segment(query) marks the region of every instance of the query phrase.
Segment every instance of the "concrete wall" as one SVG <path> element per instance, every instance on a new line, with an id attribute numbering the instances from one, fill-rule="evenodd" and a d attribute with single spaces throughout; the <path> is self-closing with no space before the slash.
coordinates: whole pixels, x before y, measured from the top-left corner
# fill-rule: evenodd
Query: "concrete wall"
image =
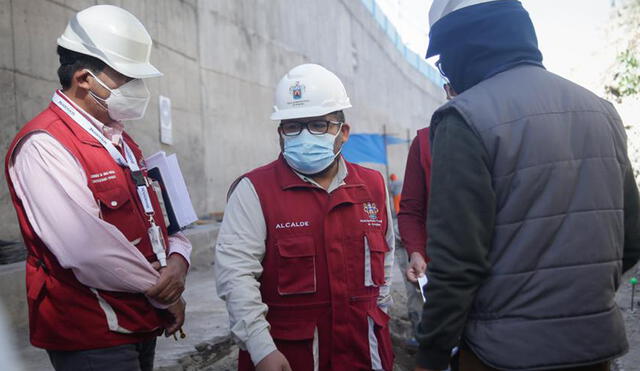
<path id="1" fill-rule="evenodd" d="M 359 0 L 125 0 L 103 1 L 81 0 L 0 0 L 0 152 L 4 153 L 11 139 L 21 126 L 45 107 L 57 86 L 55 40 L 75 12 L 96 3 L 109 3 L 127 8 L 145 24 L 154 41 L 152 61 L 166 76 L 148 81 L 153 98 L 144 120 L 128 124 L 128 130 L 141 145 L 147 156 L 161 149 L 178 155 L 195 207 L 200 215 L 224 209 L 226 189 L 233 180 L 244 172 L 274 159 L 279 151 L 274 123 L 269 121 L 273 90 L 280 77 L 293 66 L 306 62 L 319 63 L 334 71 L 343 79 L 354 107 L 345 112 L 354 132 L 381 132 L 384 124 L 388 131 L 402 137 L 425 125 L 432 112 L 444 98 L 440 89 L 408 63 Z M 6 185 L 3 181 L 0 187 L 0 240 L 17 240 L 19 235 Z M 159 143 L 158 94 L 172 98 L 174 144 L 170 146 Z M 390 148 L 390 171 L 403 174 L 407 145 L 397 145 Z"/>

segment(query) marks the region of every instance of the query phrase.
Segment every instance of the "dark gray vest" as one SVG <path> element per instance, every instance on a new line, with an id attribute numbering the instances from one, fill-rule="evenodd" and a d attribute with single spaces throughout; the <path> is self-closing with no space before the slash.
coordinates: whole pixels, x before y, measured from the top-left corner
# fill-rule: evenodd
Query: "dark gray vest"
<path id="1" fill-rule="evenodd" d="M 438 110 L 434 115 L 432 124 L 434 133 L 443 112 L 452 109 L 458 111 L 483 143 L 492 161 L 491 171 L 497 202 L 496 223 L 489 257 L 492 264 L 491 274 L 478 291 L 462 338 L 481 359 L 495 368 L 513 370 L 532 370 L 583 365 L 607 360 L 625 353 L 628 347 L 622 317 L 613 298 L 620 282 L 624 234 L 623 201 L 623 175 L 626 169 L 626 135 L 621 120 L 611 105 L 588 91 L 539 67 L 522 66 L 497 75 L 471 88 Z"/>

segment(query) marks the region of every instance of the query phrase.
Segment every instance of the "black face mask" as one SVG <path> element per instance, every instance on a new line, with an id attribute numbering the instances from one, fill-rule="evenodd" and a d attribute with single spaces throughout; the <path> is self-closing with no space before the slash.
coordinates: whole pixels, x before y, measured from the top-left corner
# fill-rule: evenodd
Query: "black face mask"
<path id="1" fill-rule="evenodd" d="M 530 64 L 542 67 L 542 55 L 538 48 L 536 34 L 528 13 L 517 0 L 496 1 L 470 6 L 451 13 L 434 24 L 430 33 L 430 42 L 427 58 L 439 54 L 443 71 L 457 93 L 461 93 L 489 77 L 522 64 Z"/>

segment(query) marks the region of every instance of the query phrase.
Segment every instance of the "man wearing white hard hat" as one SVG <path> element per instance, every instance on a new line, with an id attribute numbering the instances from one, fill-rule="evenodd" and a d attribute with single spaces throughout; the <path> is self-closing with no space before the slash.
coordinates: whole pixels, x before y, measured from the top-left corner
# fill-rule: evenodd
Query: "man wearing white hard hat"
<path id="1" fill-rule="evenodd" d="M 428 217 L 429 230 L 426 299 L 419 331 L 418 370 L 438 370 L 446 368 L 453 347 L 460 347 L 459 370 L 609 370 L 609 361 L 624 354 L 628 348 L 623 319 L 614 299 L 623 272 L 631 268 L 640 258 L 640 202 L 627 152 L 625 128 L 612 105 L 585 89 L 545 70 L 530 16 L 518 0 L 434 0 L 430 13 L 431 30 L 427 57 L 439 56 L 438 66 L 450 84 L 453 98 L 435 112 L 431 120 L 432 170 Z"/>
<path id="2" fill-rule="evenodd" d="M 58 40 L 59 67 L 58 75 L 62 88 L 54 93 L 50 105 L 22 128 L 13 141 L 6 156 L 6 176 L 28 254 L 26 272 L 29 313 L 30 340 L 34 346 L 46 349 L 55 370 L 152 370 L 156 337 L 164 331 L 170 335 L 180 328 L 184 320 L 185 303 L 181 298 L 192 245 L 182 234 L 168 235 L 158 197 L 150 185 L 140 148 L 126 132 L 126 121 L 143 118 L 150 96 L 143 79 L 162 75 L 149 61 L 152 41 L 144 26 L 128 11 L 114 6 L 102 5 L 88 8 L 76 14 Z"/>
<path id="3" fill-rule="evenodd" d="M 233 185 L 217 242 L 215 263 L 218 294 L 227 303 L 233 335 L 240 344 L 239 370 L 279 371 L 283 370 L 312 371 L 392 370 L 393 356 L 386 311 L 390 302 L 390 289 L 394 242 L 391 211 L 383 177 L 380 173 L 345 161 L 339 153 L 350 132 L 343 110 L 351 107 L 345 88 L 337 76 L 323 67 L 315 64 L 304 64 L 294 68 L 283 77 L 276 88 L 274 111 L 270 119 L 280 122 L 278 132 L 282 153 L 276 161 L 245 174 Z"/>

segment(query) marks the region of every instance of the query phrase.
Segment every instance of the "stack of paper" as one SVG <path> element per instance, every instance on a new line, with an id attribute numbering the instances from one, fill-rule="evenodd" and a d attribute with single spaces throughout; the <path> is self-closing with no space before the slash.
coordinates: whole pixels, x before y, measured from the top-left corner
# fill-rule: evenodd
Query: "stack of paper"
<path id="1" fill-rule="evenodd" d="M 159 179 L 154 179 L 159 181 L 163 189 L 163 197 L 166 191 L 165 203 L 170 223 L 168 228 L 170 233 L 180 230 L 197 220 L 197 217 L 190 198 L 186 184 L 178 163 L 177 156 L 174 154 L 167 156 L 163 150 L 157 153 L 148 157 L 145 162 L 150 174 L 154 173 L 153 169 L 157 168 L 160 175 Z"/>

